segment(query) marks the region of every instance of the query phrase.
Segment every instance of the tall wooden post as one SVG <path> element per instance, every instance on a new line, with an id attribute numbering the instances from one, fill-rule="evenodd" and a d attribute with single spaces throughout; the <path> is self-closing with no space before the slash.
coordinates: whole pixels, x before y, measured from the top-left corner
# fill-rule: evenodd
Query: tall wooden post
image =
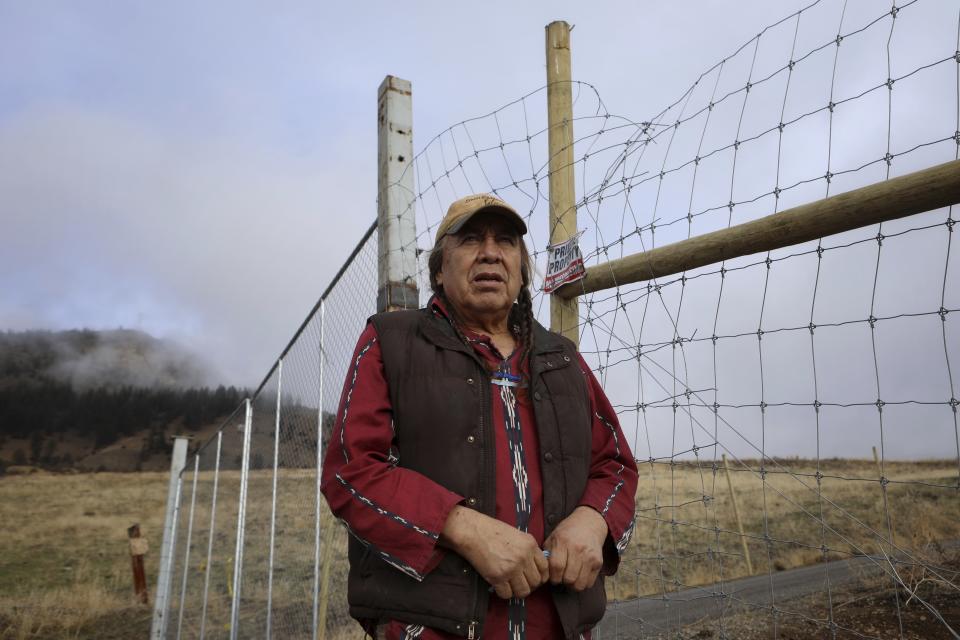
<path id="1" fill-rule="evenodd" d="M 570 40 L 570 25 L 563 21 L 555 21 L 546 26 L 547 95 L 548 111 L 549 181 L 549 236 L 551 245 L 568 239 L 577 233 L 577 219 L 573 154 L 574 148 Z M 551 295 L 551 330 L 565 336 L 579 346 L 579 304 L 576 297 L 565 299 L 557 295 Z"/>
<path id="2" fill-rule="evenodd" d="M 417 283 L 416 227 L 415 222 L 415 187 L 412 167 L 413 147 L 412 120 L 412 87 L 409 81 L 387 75 L 380 86 L 378 93 L 378 248 L 379 266 L 377 310 L 381 312 L 402 309 L 415 309 L 419 307 L 419 295 Z"/>

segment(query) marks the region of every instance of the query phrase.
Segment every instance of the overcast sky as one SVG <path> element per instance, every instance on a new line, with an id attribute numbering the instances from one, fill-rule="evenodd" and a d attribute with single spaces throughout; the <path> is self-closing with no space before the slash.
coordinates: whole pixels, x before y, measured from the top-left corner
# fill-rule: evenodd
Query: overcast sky
<path id="1" fill-rule="evenodd" d="M 415 148 L 458 121 L 488 112 L 544 85 L 544 25 L 558 18 L 572 23 L 573 78 L 594 84 L 609 111 L 642 121 L 674 102 L 705 71 L 769 25 L 810 3 L 805 1 L 682 2 L 280 3 L 222 2 L 3 2 L 0 10 L 0 330 L 132 327 L 177 340 L 205 356 L 226 382 L 256 384 L 376 215 L 376 89 L 387 73 L 413 82 Z M 920 0 L 908 32 L 918 45 L 926 35 L 951 53 L 957 18 L 950 0 Z M 840 2 L 823 0 L 823 33 L 835 32 Z M 849 0 L 850 16 L 882 14 L 881 2 Z M 947 101 L 956 87 L 943 86 L 933 99 Z M 912 94 L 920 104 L 931 99 L 920 88 Z M 915 50 L 909 39 L 899 44 L 898 53 Z M 885 64 L 885 60 L 867 55 L 863 65 Z"/>
<path id="2" fill-rule="evenodd" d="M 0 329 L 132 327 L 183 340 L 220 363 L 229 357 L 227 376 L 246 383 L 259 379 L 376 214 L 376 91 L 386 73 L 414 82 L 415 145 L 461 119 L 485 112 L 544 84 L 544 25 L 557 18 L 574 23 L 574 76 L 592 81 L 619 111 L 645 113 L 683 88 L 704 68 L 751 36 L 757 27 L 794 8 L 767 3 L 609 3 L 600 11 L 581 3 L 319 3 L 63 2 L 0 3 L 0 309 Z"/>

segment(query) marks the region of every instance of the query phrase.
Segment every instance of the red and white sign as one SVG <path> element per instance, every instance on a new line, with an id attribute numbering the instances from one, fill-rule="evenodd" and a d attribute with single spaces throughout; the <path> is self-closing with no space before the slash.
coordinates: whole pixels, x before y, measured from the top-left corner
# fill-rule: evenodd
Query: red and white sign
<path id="1" fill-rule="evenodd" d="M 582 279 L 586 275 L 582 256 L 578 244 L 578 240 L 581 234 L 578 233 L 569 239 L 558 244 L 548 246 L 548 259 L 543 291 L 549 294 L 565 284 Z"/>

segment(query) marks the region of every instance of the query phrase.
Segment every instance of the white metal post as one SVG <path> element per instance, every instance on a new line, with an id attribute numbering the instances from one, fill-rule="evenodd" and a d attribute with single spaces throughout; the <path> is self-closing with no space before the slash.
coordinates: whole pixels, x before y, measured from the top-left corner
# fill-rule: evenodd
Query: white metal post
<path id="1" fill-rule="evenodd" d="M 318 390 L 319 394 L 317 424 L 317 439 L 316 443 L 317 451 L 316 466 L 315 521 L 314 574 L 312 620 L 312 640 L 317 640 L 319 624 L 320 562 L 321 520 L 321 477 L 323 454 L 322 440 L 323 436 L 323 389 L 324 353 L 325 301 L 321 298 L 320 307 L 320 342 L 318 352 Z"/>
<path id="2" fill-rule="evenodd" d="M 172 566 L 170 560 L 174 552 L 173 545 L 175 537 L 177 522 L 177 514 L 180 495 L 179 490 L 181 473 L 186 464 L 187 446 L 189 439 L 185 437 L 174 437 L 174 443 L 171 464 L 166 511 L 159 561 L 159 567 L 156 594 L 151 629 L 151 639 L 160 640 L 163 636 L 168 611 L 167 606 L 171 581 L 170 571 Z"/>
<path id="3" fill-rule="evenodd" d="M 247 502 L 247 490 L 249 469 L 250 443 L 252 427 L 252 403 L 248 397 L 245 401 L 245 417 L 241 469 L 239 498 L 238 517 L 236 535 L 236 547 L 234 563 L 233 588 L 233 597 L 231 609 L 230 640 L 236 640 L 238 636 L 240 597 L 242 578 L 245 524 L 245 517 Z"/>
<path id="4" fill-rule="evenodd" d="M 223 430 L 217 431 L 217 441 L 215 462 L 212 494 L 212 500 L 209 531 L 208 536 L 208 546 L 206 560 L 204 566 L 204 586 L 203 590 L 201 619 L 199 636 L 200 640 L 204 640 L 209 587 L 211 570 L 212 552 L 214 543 L 219 475 Z"/>
<path id="5" fill-rule="evenodd" d="M 412 89 L 410 81 L 387 75 L 378 90 L 378 217 L 379 263 L 377 311 L 387 311 L 399 309 L 415 309 L 419 307 L 419 295 L 416 275 L 417 271 L 415 208 L 415 187 L 412 167 L 413 151 L 412 116 Z"/>
<path id="6" fill-rule="evenodd" d="M 197 453 L 194 458 L 194 464 L 191 499 L 188 523 L 187 537 L 185 543 L 184 564 L 178 618 L 177 632 L 176 639 L 180 640 L 181 636 L 186 592 L 188 582 L 190 550 L 192 539 L 192 534 L 194 518 L 196 498 L 197 481 L 199 469 L 200 456 Z"/>
<path id="7" fill-rule="evenodd" d="M 274 444 L 272 490 L 271 513 L 268 570 L 266 632 L 265 637 L 269 640 L 272 636 L 272 606 L 273 584 L 275 542 L 277 503 L 278 473 L 280 438 L 280 428 L 283 373 L 283 360 L 279 359 L 277 366 L 277 395 L 275 421 Z"/>

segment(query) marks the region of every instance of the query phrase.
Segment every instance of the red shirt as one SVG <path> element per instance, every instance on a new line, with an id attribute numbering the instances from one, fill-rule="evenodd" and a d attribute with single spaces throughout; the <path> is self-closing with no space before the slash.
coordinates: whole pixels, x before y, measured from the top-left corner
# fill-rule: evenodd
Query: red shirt
<path id="1" fill-rule="evenodd" d="M 335 427 L 322 470 L 322 487 L 332 511 L 350 526 L 351 532 L 373 546 L 383 559 L 416 579 L 422 579 L 448 551 L 435 544 L 451 509 L 466 500 L 416 472 L 397 466 L 391 450 L 392 433 L 390 401 L 376 329 L 369 323 L 360 337 L 344 387 Z M 496 458 L 496 518 L 530 533 L 542 547 L 545 538 L 539 446 L 532 404 L 525 388 L 493 385 L 491 396 Z M 634 499 L 637 482 L 636 466 L 608 399 L 582 358 L 578 362 L 587 382 L 593 418 L 592 462 L 588 483 L 579 505 L 592 506 L 607 522 L 610 540 L 622 553 L 633 529 Z M 523 599 L 504 600 L 492 593 L 482 636 L 490 640 L 512 638 L 557 638 L 563 635 L 548 584 Z M 520 348 L 505 359 L 486 336 L 464 332 L 478 355 L 494 370 L 519 375 Z M 403 638 L 442 639 L 457 637 L 417 625 L 394 622 L 387 627 L 387 640 Z M 440 317 L 446 317 L 442 304 L 434 298 L 430 309 Z"/>

